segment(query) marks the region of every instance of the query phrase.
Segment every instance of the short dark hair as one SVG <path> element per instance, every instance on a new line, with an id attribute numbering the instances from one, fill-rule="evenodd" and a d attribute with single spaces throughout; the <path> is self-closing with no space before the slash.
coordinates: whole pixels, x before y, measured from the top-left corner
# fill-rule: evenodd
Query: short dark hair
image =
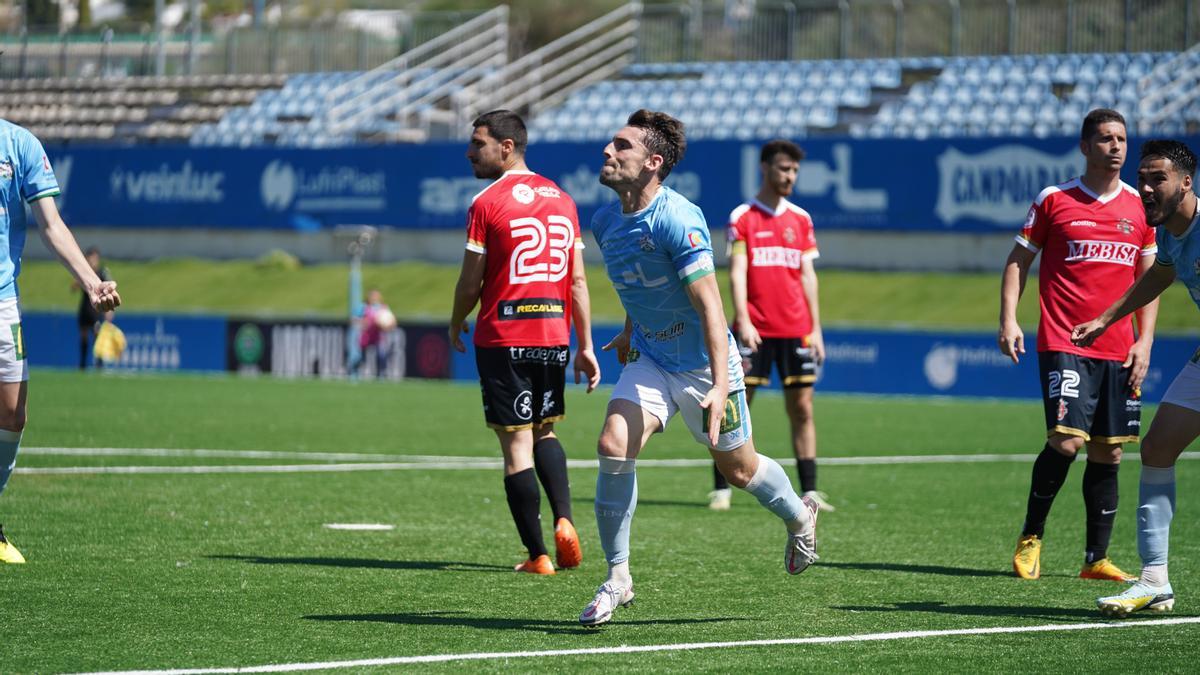
<path id="1" fill-rule="evenodd" d="M 485 113 L 476 118 L 472 124 L 473 128 L 486 127 L 490 136 L 500 141 L 507 140 L 512 140 L 516 153 L 524 155 L 527 146 L 528 138 L 526 125 L 520 115 L 510 110 L 500 109 Z"/>
<path id="2" fill-rule="evenodd" d="M 645 109 L 640 109 L 629 116 L 626 125 L 644 130 L 644 143 L 650 151 L 664 158 L 657 174 L 660 180 L 665 180 L 673 168 L 683 157 L 686 151 L 686 141 L 683 122 L 663 112 L 656 112 Z"/>
<path id="3" fill-rule="evenodd" d="M 89 246 L 85 252 L 85 256 L 90 256 L 94 254 L 96 255 L 100 255 L 100 249 L 96 246 Z"/>
<path id="4" fill-rule="evenodd" d="M 775 139 L 766 143 L 762 148 L 760 155 L 760 161 L 765 164 L 771 162 L 776 155 L 781 153 L 797 162 L 802 161 L 806 155 L 803 149 L 793 142 L 785 139 Z"/>
<path id="5" fill-rule="evenodd" d="M 1141 147 L 1141 160 L 1152 159 L 1165 159 L 1170 161 L 1176 170 L 1183 175 L 1194 176 L 1197 165 L 1196 155 L 1183 143 L 1179 141 L 1166 139 L 1153 139 L 1143 143 Z"/>
<path id="6" fill-rule="evenodd" d="M 1085 117 L 1082 124 L 1080 139 L 1083 141 L 1089 141 L 1093 135 L 1097 133 L 1098 127 L 1103 124 L 1113 122 L 1120 123 L 1123 127 L 1128 128 L 1126 121 L 1122 114 L 1114 110 L 1105 108 L 1098 108 L 1089 112 Z"/>

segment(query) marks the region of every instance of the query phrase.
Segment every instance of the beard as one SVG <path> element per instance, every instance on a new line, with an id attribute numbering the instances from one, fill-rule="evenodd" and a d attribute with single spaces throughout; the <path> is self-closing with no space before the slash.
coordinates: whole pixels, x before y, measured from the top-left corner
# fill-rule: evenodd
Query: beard
<path id="1" fill-rule="evenodd" d="M 1161 206 L 1156 203 L 1152 205 L 1144 205 L 1146 218 L 1149 225 L 1156 227 L 1162 225 L 1173 214 L 1178 210 L 1184 196 L 1184 191 L 1181 185 L 1173 195 L 1165 198 L 1162 202 Z"/>
<path id="2" fill-rule="evenodd" d="M 601 184 L 607 187 L 615 189 L 627 183 L 614 171 L 606 173 L 602 167 L 598 180 Z"/>

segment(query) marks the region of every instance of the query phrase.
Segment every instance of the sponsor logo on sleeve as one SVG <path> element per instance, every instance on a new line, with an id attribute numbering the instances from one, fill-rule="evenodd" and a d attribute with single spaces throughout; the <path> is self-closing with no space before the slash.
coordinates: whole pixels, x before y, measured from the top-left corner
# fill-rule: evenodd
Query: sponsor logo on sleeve
<path id="1" fill-rule="evenodd" d="M 687 233 L 687 238 L 690 248 L 698 248 L 704 245 L 703 237 L 697 232 L 691 231 Z"/>

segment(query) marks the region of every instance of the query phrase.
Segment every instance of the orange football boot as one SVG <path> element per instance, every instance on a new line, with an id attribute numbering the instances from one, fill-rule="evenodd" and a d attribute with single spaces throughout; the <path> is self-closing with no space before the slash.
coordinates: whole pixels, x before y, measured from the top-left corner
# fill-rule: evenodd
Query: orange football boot
<path id="1" fill-rule="evenodd" d="M 556 523 L 555 529 L 556 561 L 559 568 L 574 568 L 579 566 L 582 560 L 582 551 L 577 533 L 571 522 L 566 518 L 559 518 Z"/>
<path id="2" fill-rule="evenodd" d="M 540 575 L 552 575 L 556 574 L 554 567 L 548 555 L 544 554 L 535 559 L 529 560 L 515 566 L 514 571 L 521 572 Z"/>

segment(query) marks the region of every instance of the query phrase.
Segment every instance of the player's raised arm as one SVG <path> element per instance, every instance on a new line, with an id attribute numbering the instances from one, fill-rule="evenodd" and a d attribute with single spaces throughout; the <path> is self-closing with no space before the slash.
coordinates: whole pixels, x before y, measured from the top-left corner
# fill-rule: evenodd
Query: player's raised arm
<path id="1" fill-rule="evenodd" d="M 1098 317 L 1086 323 L 1075 326 L 1072 331 L 1071 339 L 1074 344 L 1081 347 L 1088 347 L 1114 323 L 1154 300 L 1175 280 L 1176 274 L 1174 265 L 1154 264 L 1116 301 Z"/>
<path id="2" fill-rule="evenodd" d="M 1148 371 L 1156 324 L 1159 302 L 1157 296 L 1149 302 L 1135 311 L 1137 338 L 1131 346 L 1122 367 L 1130 369 L 1129 382 L 1134 389 L 1139 389 Z M 1139 279 L 1154 267 L 1154 254 L 1145 255 L 1139 260 L 1138 271 Z M 1152 236 L 1153 230 L 1149 230 Z"/>
<path id="3" fill-rule="evenodd" d="M 88 262 L 69 229 L 64 222 L 53 199 L 47 197 L 33 200 L 29 205 L 39 226 L 40 235 L 45 244 L 71 273 L 79 287 L 87 293 L 90 301 L 98 312 L 107 312 L 122 304 L 115 281 L 102 281 Z"/>
<path id="4" fill-rule="evenodd" d="M 757 350 L 761 342 L 761 338 L 750 317 L 748 302 L 748 259 L 745 241 L 733 241 L 730 247 L 730 284 L 738 337 L 743 347 L 753 352 Z"/>
<path id="5" fill-rule="evenodd" d="M 813 351 L 813 359 L 817 365 L 821 365 L 825 357 L 825 349 L 821 324 L 819 306 L 818 280 L 812 257 L 806 256 L 802 258 L 801 278 L 803 291 L 808 304 L 812 323 L 812 330 L 809 337 L 810 347 Z"/>
<path id="6" fill-rule="evenodd" d="M 1018 243 L 1013 248 L 1006 261 L 1002 276 L 998 340 L 1000 351 L 1011 358 L 1014 363 L 1019 363 L 1019 355 L 1025 353 L 1023 332 L 1017 321 L 1016 312 L 1020 298 L 1023 293 L 1030 267 L 1037 254 L 1036 250 L 1031 250 Z"/>
<path id="7" fill-rule="evenodd" d="M 461 270 L 455 289 L 453 307 L 448 330 L 451 343 L 459 353 L 467 350 L 460 336 L 470 330 L 465 320 L 478 303 L 481 295 L 486 262 L 486 254 L 465 250 Z"/>
<path id="8" fill-rule="evenodd" d="M 710 273 L 695 279 L 685 287 L 688 297 L 700 316 L 704 340 L 710 360 L 713 385 L 699 405 L 709 411 L 708 437 L 712 447 L 717 446 L 726 401 L 729 394 L 729 378 L 728 369 L 721 366 L 727 363 L 729 346 L 727 325 L 715 275 Z"/>
<path id="9" fill-rule="evenodd" d="M 591 393 L 600 382 L 601 375 L 599 365 L 595 355 L 591 332 L 590 311 L 590 299 L 582 251 L 582 247 L 576 247 L 573 253 L 573 264 L 571 289 L 572 305 L 572 318 L 576 335 L 577 349 L 574 366 L 575 383 L 579 383 L 581 373 L 587 376 L 587 392 Z"/>

